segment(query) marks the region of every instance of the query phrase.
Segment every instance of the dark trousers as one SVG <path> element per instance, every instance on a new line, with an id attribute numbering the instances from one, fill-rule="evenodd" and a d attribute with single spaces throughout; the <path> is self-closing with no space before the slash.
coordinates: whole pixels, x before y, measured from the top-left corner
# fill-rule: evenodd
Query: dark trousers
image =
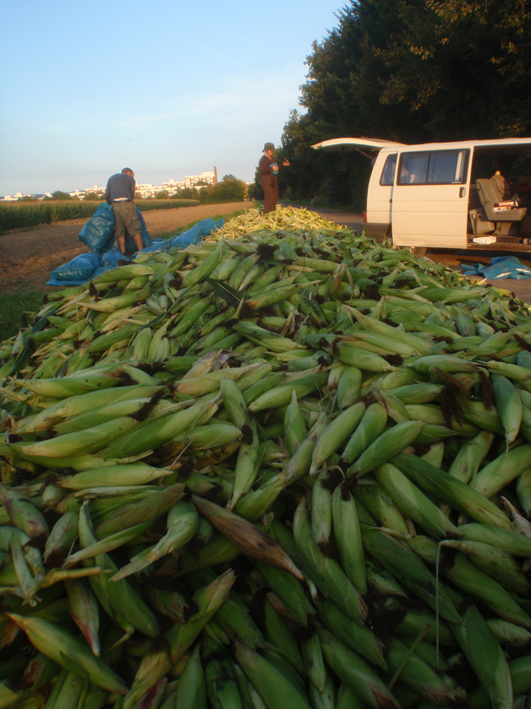
<path id="1" fill-rule="evenodd" d="M 269 175 L 264 179 L 262 181 L 262 185 L 264 192 L 264 208 L 263 213 L 268 213 L 275 210 L 279 198 L 278 179 Z"/>

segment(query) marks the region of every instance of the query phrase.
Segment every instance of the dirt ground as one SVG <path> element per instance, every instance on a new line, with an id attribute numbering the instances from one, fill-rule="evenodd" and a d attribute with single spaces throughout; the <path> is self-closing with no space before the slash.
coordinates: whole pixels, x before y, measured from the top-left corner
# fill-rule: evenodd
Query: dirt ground
<path id="1" fill-rule="evenodd" d="M 45 285 L 53 269 L 69 261 L 81 253 L 91 251 L 77 237 L 87 219 L 77 219 L 50 225 L 44 225 L 26 230 L 17 230 L 0 236 L 0 293 L 11 293 L 33 291 L 53 291 L 53 287 Z M 216 216 L 223 216 L 252 206 L 251 202 L 234 203 L 142 212 L 151 238 L 156 238 L 164 234 L 169 234 L 194 221 Z"/>

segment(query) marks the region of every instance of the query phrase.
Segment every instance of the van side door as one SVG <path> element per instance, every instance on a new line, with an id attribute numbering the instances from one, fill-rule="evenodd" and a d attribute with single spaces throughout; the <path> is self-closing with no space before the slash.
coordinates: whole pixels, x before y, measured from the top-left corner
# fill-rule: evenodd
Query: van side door
<path id="1" fill-rule="evenodd" d="M 467 148 L 433 148 L 426 150 L 401 151 L 393 193 L 392 212 L 392 223 L 393 243 L 399 246 L 405 245 L 441 248 L 466 248 L 467 240 L 468 206 L 468 176 L 471 151 Z"/>

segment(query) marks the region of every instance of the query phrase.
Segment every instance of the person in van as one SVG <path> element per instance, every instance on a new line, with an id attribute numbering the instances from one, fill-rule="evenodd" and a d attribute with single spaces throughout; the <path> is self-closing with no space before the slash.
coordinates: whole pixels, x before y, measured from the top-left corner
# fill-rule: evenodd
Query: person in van
<path id="1" fill-rule="evenodd" d="M 520 206 L 531 207 L 531 175 L 521 175 L 515 180 L 514 187 L 514 196 Z"/>

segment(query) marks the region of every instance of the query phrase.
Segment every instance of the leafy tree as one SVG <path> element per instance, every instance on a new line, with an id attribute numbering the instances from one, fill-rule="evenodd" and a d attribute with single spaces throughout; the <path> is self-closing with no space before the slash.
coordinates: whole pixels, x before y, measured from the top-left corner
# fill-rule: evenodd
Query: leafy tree
<path id="1" fill-rule="evenodd" d="M 203 204 L 210 204 L 231 202 L 244 201 L 247 191 L 247 187 L 246 183 L 235 178 L 229 177 L 228 179 L 224 179 L 216 185 L 211 185 L 207 188 L 203 188 L 200 192 L 200 199 Z"/>
<path id="2" fill-rule="evenodd" d="M 84 197 L 83 196 L 84 201 L 101 201 L 104 199 L 104 195 L 105 194 L 92 191 L 91 192 L 87 192 Z"/>
<path id="3" fill-rule="evenodd" d="M 59 190 L 57 190 L 51 194 L 51 199 L 54 200 L 59 200 L 64 201 L 70 200 L 74 199 L 69 194 Z"/>
<path id="4" fill-rule="evenodd" d="M 170 198 L 169 197 L 169 192 L 166 190 L 161 190 L 155 194 L 155 199 L 161 199 L 161 200 Z"/>
<path id="5" fill-rule="evenodd" d="M 233 175 L 231 174 L 227 174 L 223 176 L 222 181 L 231 180 L 233 181 L 238 179 Z"/>
<path id="6" fill-rule="evenodd" d="M 194 187 L 192 188 L 183 188 L 176 191 L 173 197 L 179 199 L 199 199 L 199 191 Z"/>
<path id="7" fill-rule="evenodd" d="M 259 200 L 264 200 L 264 192 L 260 180 L 260 171 L 257 166 L 255 173 L 254 180 L 248 191 L 248 197 L 252 199 Z"/>
<path id="8" fill-rule="evenodd" d="M 282 144 L 292 166 L 285 176 L 291 192 L 310 197 L 333 195 L 351 202 L 362 194 L 371 161 L 348 154 L 348 164 L 338 155 L 318 155 L 309 147 L 315 142 L 341 136 L 370 136 L 410 143 L 476 138 L 491 138 L 528 135 L 531 131 L 531 81 L 528 69 L 531 64 L 531 13 L 528 3 L 515 0 L 500 3 L 492 0 L 351 0 L 338 14 L 338 26 L 319 44 L 315 43 L 307 62 L 309 68 L 307 82 L 303 85 L 300 103 L 305 112 L 292 111 L 284 129 Z"/>

